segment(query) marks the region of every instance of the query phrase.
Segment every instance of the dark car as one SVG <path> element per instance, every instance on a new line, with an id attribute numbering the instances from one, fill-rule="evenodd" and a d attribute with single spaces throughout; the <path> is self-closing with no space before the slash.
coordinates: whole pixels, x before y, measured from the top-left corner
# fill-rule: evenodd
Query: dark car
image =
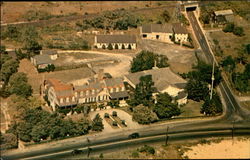
<path id="1" fill-rule="evenodd" d="M 76 149 L 72 151 L 71 154 L 74 155 L 80 154 L 84 152 L 81 150 Z"/>
<path id="2" fill-rule="evenodd" d="M 139 133 L 133 133 L 128 136 L 130 139 L 139 138 Z"/>

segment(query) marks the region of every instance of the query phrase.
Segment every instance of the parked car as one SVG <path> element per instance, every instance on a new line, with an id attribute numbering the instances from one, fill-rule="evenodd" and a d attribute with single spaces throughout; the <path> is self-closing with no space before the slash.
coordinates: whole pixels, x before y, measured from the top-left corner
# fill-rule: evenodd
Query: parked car
<path id="1" fill-rule="evenodd" d="M 83 151 L 81 150 L 75 149 L 70 153 L 73 155 L 75 155 L 83 153 Z"/>

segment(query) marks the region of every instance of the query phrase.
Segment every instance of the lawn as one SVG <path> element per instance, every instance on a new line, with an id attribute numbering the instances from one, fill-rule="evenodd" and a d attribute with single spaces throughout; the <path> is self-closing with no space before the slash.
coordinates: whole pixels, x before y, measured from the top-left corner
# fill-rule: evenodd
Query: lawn
<path id="1" fill-rule="evenodd" d="M 241 106 L 246 109 L 250 111 L 250 101 L 243 101 L 245 102 L 240 102 Z"/>
<path id="2" fill-rule="evenodd" d="M 192 100 L 188 100 L 188 102 L 185 106 L 181 107 L 181 112 L 182 112 L 180 116 L 177 117 L 193 117 L 200 116 L 204 116 L 204 115 L 200 113 L 200 109 L 203 103 L 204 103 L 203 101 L 197 102 Z"/>

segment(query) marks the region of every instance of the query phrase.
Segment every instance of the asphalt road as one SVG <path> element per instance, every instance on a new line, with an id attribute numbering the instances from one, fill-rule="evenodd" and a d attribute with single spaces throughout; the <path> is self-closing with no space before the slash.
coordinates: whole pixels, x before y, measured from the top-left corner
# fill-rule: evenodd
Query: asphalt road
<path id="1" fill-rule="evenodd" d="M 108 135 L 101 133 L 97 135 L 89 135 L 83 136 L 82 141 L 78 141 L 70 144 L 61 145 L 60 147 L 56 147 L 48 146 L 49 147 L 44 149 L 33 151 L 28 151 L 16 153 L 11 154 L 11 153 L 3 155 L 3 159 L 57 159 L 65 156 L 70 154 L 72 150 L 77 149 L 81 149 L 86 152 L 86 147 L 88 146 L 94 149 L 92 152 L 98 152 L 98 146 L 100 151 L 107 150 L 111 148 L 115 148 L 117 149 L 130 144 L 131 145 L 136 142 L 144 142 L 146 137 L 146 140 L 157 141 L 162 141 L 165 139 L 163 138 L 166 133 L 167 127 L 169 127 L 169 135 L 177 139 L 181 139 L 185 137 L 194 138 L 202 136 L 207 137 L 215 135 L 230 135 L 232 127 L 236 129 L 239 134 L 249 135 L 250 127 L 250 113 L 242 108 L 237 102 L 234 97 L 230 89 L 226 83 L 223 81 L 219 86 L 224 100 L 226 104 L 226 107 L 222 116 L 214 118 L 214 117 L 206 119 L 185 120 L 178 122 L 169 122 L 157 124 L 150 125 L 140 129 L 119 131 L 111 134 L 113 135 Z M 189 12 L 188 15 L 191 24 L 193 28 L 198 41 L 209 63 L 213 62 L 212 61 L 212 54 L 210 51 L 204 35 L 201 30 L 195 17 L 194 16 L 193 12 Z M 139 132 L 141 138 L 133 140 L 128 140 L 128 135 L 135 132 Z M 90 144 L 87 140 L 87 136 L 90 142 Z"/>

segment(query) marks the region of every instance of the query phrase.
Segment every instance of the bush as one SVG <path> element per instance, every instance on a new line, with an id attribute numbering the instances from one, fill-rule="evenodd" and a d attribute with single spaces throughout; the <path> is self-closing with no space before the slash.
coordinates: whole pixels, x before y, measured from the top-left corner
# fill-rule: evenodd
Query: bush
<path id="1" fill-rule="evenodd" d="M 117 44 L 115 44 L 115 49 L 119 49 Z"/>
<path id="2" fill-rule="evenodd" d="M 112 44 L 109 43 L 108 47 L 106 47 L 110 50 L 113 50 Z"/>
<path id="3" fill-rule="evenodd" d="M 131 45 L 129 43 L 128 48 L 128 49 L 132 49 Z"/>
<path id="4" fill-rule="evenodd" d="M 125 45 L 123 43 L 122 45 L 122 49 L 125 49 Z"/>
<path id="5" fill-rule="evenodd" d="M 243 36 L 244 35 L 244 31 L 242 27 L 235 27 L 233 31 L 233 35 L 234 34 L 238 36 Z"/>
<path id="6" fill-rule="evenodd" d="M 137 151 L 133 151 L 131 156 L 134 158 L 139 158 L 139 153 Z"/>
<path id="7" fill-rule="evenodd" d="M 139 152 L 145 152 L 149 154 L 153 154 L 154 156 L 155 152 L 155 149 L 153 147 L 146 145 L 145 145 L 139 149 Z"/>
<path id="8" fill-rule="evenodd" d="M 232 23 L 227 24 L 223 29 L 223 32 L 233 32 L 235 25 Z"/>
<path id="9" fill-rule="evenodd" d="M 106 46 L 104 45 L 102 45 L 102 49 L 106 49 Z"/>

